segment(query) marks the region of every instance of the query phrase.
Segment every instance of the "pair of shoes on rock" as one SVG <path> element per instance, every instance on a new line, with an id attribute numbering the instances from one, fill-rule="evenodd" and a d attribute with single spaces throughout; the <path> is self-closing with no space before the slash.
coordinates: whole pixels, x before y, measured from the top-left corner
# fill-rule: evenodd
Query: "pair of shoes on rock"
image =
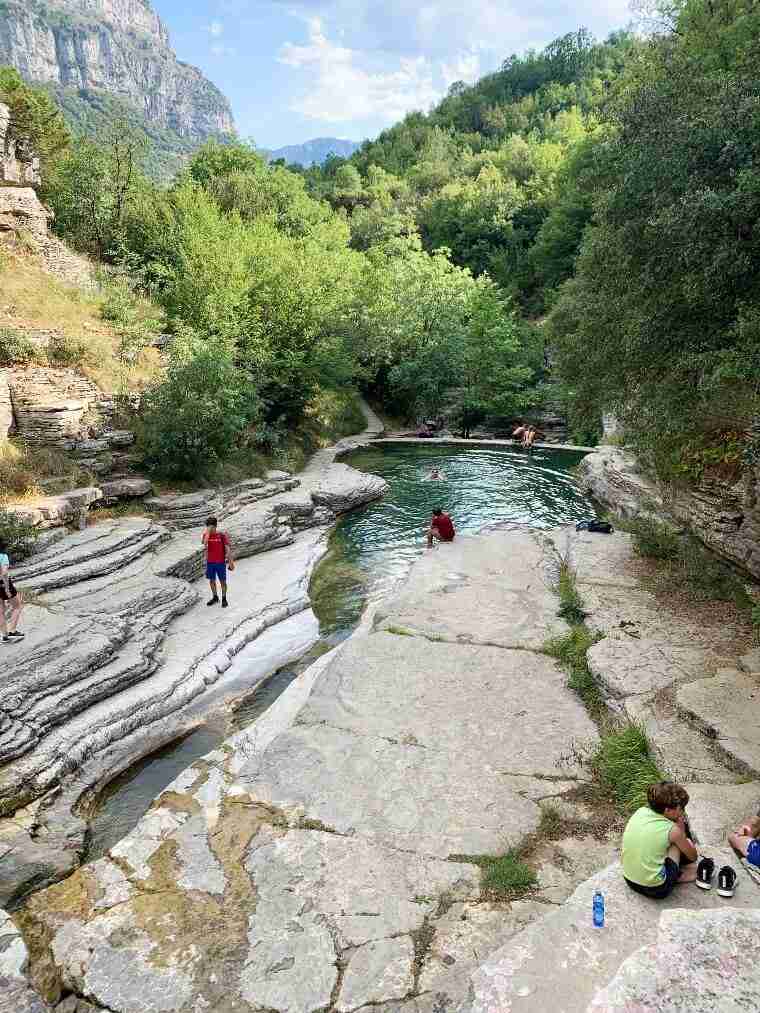
<path id="1" fill-rule="evenodd" d="M 219 598 L 215 595 L 207 602 L 207 606 L 213 606 L 219 603 Z M 223 596 L 221 600 L 221 608 L 228 608 L 228 602 L 226 596 Z"/>
<path id="2" fill-rule="evenodd" d="M 2 643 L 14 643 L 23 639 L 25 635 L 19 631 L 14 631 L 2 637 Z"/>
<path id="3" fill-rule="evenodd" d="M 717 878 L 717 891 L 719 896 L 728 898 L 733 897 L 736 885 L 737 876 L 733 868 L 727 865 L 719 870 Z M 698 863 L 696 885 L 704 890 L 710 890 L 715 872 L 715 864 L 712 858 L 702 858 Z"/>

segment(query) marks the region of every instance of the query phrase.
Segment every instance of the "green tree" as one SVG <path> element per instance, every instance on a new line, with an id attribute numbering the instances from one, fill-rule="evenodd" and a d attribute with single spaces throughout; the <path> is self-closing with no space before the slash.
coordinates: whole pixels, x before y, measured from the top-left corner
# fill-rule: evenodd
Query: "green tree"
<path id="1" fill-rule="evenodd" d="M 751 56 L 760 37 L 760 10 L 736 0 L 686 0 L 677 17 L 677 32 L 654 40 L 645 59 L 633 62 L 610 106 L 615 129 L 602 148 L 604 181 L 593 201 L 596 216 L 586 231 L 574 277 L 567 281 L 550 320 L 550 331 L 559 349 L 559 363 L 573 406 L 580 417 L 612 406 L 624 413 L 628 430 L 654 465 L 668 478 L 678 473 L 682 448 L 698 433 L 708 434 L 721 405 L 738 420 L 758 410 L 757 310 L 760 306 L 760 280 L 756 269 L 760 253 L 760 121 L 757 63 Z"/>
<path id="2" fill-rule="evenodd" d="M 266 162 L 253 146 L 244 142 L 222 143 L 212 139 L 202 146 L 191 159 L 187 170 L 190 177 L 195 183 L 207 188 L 216 180 L 236 172 L 252 172 L 256 174 L 264 169 Z"/>
<path id="3" fill-rule="evenodd" d="M 71 140 L 70 133 L 59 110 L 48 94 L 42 89 L 26 84 L 17 71 L 10 67 L 0 67 L 0 101 L 9 107 L 13 133 L 27 148 L 28 152 L 36 155 L 40 158 L 43 174 L 47 175 L 56 159 L 67 150 Z"/>
<path id="4" fill-rule="evenodd" d="M 126 124 L 116 122 L 95 140 L 80 137 L 75 140 L 67 156 L 58 160 L 46 180 L 44 194 L 55 212 L 54 227 L 72 245 L 100 260 L 114 260 L 125 242 L 130 223 L 141 216 L 141 206 L 150 199 L 154 187 L 142 173 L 141 166 L 145 142 L 131 133 Z"/>
<path id="5" fill-rule="evenodd" d="M 199 480 L 211 476 L 215 466 L 227 457 L 244 431 L 257 417 L 259 408 L 254 386 L 236 364 L 230 348 L 222 341 L 203 342 L 185 331 L 176 341 L 166 377 L 147 392 L 143 399 L 141 444 L 145 465 L 151 471 L 173 479 Z"/>

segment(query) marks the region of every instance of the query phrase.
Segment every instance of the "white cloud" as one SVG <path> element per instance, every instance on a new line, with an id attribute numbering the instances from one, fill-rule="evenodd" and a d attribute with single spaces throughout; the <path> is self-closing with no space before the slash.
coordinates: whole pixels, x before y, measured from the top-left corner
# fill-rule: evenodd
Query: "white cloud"
<path id="1" fill-rule="evenodd" d="M 533 0 L 529 5 L 513 0 L 427 0 L 319 0 L 269 0 L 280 5 L 306 29 L 304 40 L 287 42 L 279 48 L 278 61 L 293 69 L 293 86 L 301 94 L 291 105 L 291 110 L 311 119 L 332 123 L 359 121 L 385 127 L 414 108 L 425 110 L 441 98 L 454 81 L 472 82 L 498 68 L 509 55 L 544 46 L 553 39 L 584 24 L 599 36 L 627 23 L 628 0 L 578 0 L 572 8 L 563 0 Z"/>
<path id="2" fill-rule="evenodd" d="M 348 122 L 354 120 L 370 119 L 388 122 L 398 119 L 411 109 L 419 108 L 426 109 L 441 97 L 441 89 L 436 86 L 434 69 L 424 55 L 412 57 L 395 57 L 393 67 L 387 59 L 335 43 L 328 38 L 320 18 L 312 16 L 307 19 L 308 39 L 306 44 L 287 43 L 281 48 L 278 59 L 283 63 L 308 75 L 308 91 L 291 105 L 292 110 L 311 119 L 329 122 Z"/>
<path id="3" fill-rule="evenodd" d="M 212 37 L 218 37 L 222 35 L 224 30 L 224 25 L 218 20 L 214 20 L 207 26 L 207 30 Z"/>

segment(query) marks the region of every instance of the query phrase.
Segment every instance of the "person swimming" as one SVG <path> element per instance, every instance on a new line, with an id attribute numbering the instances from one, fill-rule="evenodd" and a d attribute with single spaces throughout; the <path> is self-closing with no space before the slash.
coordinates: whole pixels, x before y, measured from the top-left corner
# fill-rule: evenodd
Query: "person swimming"
<path id="1" fill-rule="evenodd" d="M 429 475 L 427 476 L 427 480 L 431 481 L 434 480 L 445 480 L 446 475 L 437 468 L 433 468 Z"/>

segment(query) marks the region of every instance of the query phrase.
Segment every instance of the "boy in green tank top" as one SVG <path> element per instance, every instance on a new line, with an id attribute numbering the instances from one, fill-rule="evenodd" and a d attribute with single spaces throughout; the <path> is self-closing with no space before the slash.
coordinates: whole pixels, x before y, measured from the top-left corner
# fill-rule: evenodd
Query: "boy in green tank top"
<path id="1" fill-rule="evenodd" d="M 658 899 L 666 898 L 677 883 L 694 882 L 697 876 L 697 850 L 687 835 L 685 809 L 690 797 L 685 789 L 674 782 L 662 781 L 650 786 L 647 793 L 648 804 L 639 808 L 630 819 L 624 831 L 622 846 L 623 875 L 629 887 L 639 893 Z"/>

